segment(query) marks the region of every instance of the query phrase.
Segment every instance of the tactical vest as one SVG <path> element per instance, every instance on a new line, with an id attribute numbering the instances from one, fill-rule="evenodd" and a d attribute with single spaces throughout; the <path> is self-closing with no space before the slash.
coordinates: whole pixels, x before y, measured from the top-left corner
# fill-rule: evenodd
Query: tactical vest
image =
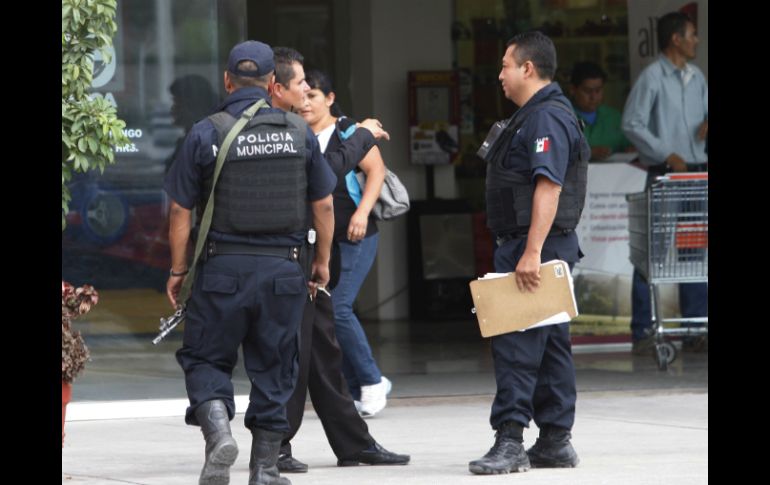
<path id="1" fill-rule="evenodd" d="M 307 229 L 307 186 L 305 140 L 307 130 L 305 121 L 298 115 L 291 113 L 270 113 L 254 116 L 236 137 L 230 147 L 215 188 L 215 205 L 211 228 L 219 232 L 235 234 L 272 235 L 288 234 Z M 209 116 L 216 129 L 220 146 L 236 121 L 234 117 L 223 111 Z M 211 191 L 213 174 L 203 182 L 203 194 L 207 201 Z"/>
<path id="2" fill-rule="evenodd" d="M 522 236 L 528 232 L 531 221 L 535 184 L 529 175 L 525 175 L 503 167 L 503 163 L 508 152 L 508 147 L 515 133 L 524 123 L 526 118 L 519 120 L 508 130 L 511 134 L 507 139 L 498 141 L 506 144 L 503 148 L 495 151 L 495 155 L 488 161 L 486 183 L 487 225 L 495 235 L 510 234 Z M 579 222 L 584 205 L 587 186 L 587 169 L 590 156 L 590 148 L 582 132 L 582 127 L 571 109 L 561 102 L 552 100 L 540 103 L 555 106 L 568 112 L 580 134 L 580 141 L 572 145 L 568 167 L 558 203 L 556 216 L 552 225 L 551 234 L 566 230 L 573 230 Z"/>

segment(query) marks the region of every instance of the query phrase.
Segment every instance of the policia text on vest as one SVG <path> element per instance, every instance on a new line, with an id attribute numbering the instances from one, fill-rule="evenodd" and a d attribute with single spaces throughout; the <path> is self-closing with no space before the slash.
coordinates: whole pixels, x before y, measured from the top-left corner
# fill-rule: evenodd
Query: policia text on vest
<path id="1" fill-rule="evenodd" d="M 298 153 L 294 143 L 294 139 L 290 132 L 274 132 L 272 133 L 262 133 L 250 134 L 247 136 L 239 135 L 236 140 L 236 153 L 238 157 L 250 157 L 256 155 L 278 155 L 285 153 L 294 155 Z"/>

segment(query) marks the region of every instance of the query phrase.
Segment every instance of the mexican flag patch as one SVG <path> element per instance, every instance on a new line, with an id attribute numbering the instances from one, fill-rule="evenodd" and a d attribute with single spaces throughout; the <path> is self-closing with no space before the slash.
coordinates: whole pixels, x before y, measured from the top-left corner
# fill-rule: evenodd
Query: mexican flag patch
<path id="1" fill-rule="evenodd" d="M 537 153 L 548 152 L 550 143 L 548 137 L 542 137 L 544 138 L 540 138 L 536 139 L 535 146 L 535 152 Z"/>

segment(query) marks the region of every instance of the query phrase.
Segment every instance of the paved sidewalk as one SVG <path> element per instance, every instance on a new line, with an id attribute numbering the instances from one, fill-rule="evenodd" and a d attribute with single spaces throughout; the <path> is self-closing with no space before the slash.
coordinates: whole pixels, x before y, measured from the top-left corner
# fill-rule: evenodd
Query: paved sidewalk
<path id="1" fill-rule="evenodd" d="M 705 388 L 690 390 L 579 392 L 576 423 L 573 432 L 573 443 L 582 461 L 576 469 L 536 469 L 514 475 L 474 476 L 468 470 L 468 462 L 482 456 L 493 443 L 493 433 L 488 423 L 492 395 L 437 398 L 413 398 L 391 399 L 386 409 L 377 417 L 367 420 L 371 434 L 390 451 L 412 454 L 412 461 L 408 466 L 338 468 L 319 421 L 312 411 L 308 411 L 301 429 L 293 443 L 294 456 L 310 465 L 310 473 L 286 475 L 294 485 L 355 484 L 441 485 L 460 484 L 504 484 L 637 485 L 648 484 L 683 485 L 708 483 L 708 392 Z M 67 422 L 65 446 L 62 451 L 62 484 L 114 485 L 121 484 L 154 485 L 195 485 L 203 462 L 203 440 L 198 428 L 185 425 L 181 417 L 118 419 Z M 231 424 L 241 452 L 231 472 L 231 485 L 247 485 L 251 435 L 243 426 L 243 414 L 238 414 Z M 538 435 L 534 424 L 525 433 L 525 445 L 530 446 Z"/>

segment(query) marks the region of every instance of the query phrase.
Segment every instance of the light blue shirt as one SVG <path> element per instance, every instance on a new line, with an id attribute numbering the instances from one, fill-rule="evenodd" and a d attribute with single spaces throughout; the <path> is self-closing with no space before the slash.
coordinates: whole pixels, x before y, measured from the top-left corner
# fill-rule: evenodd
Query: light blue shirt
<path id="1" fill-rule="evenodd" d="M 640 154 L 640 161 L 646 166 L 662 164 L 671 153 L 676 153 L 689 164 L 708 162 L 704 141 L 697 138 L 698 127 L 708 118 L 708 87 L 704 76 L 697 66 L 686 64 L 684 69 L 680 69 L 673 65 L 668 58 L 661 54 L 656 61 L 643 70 L 628 96 L 622 116 L 622 128 L 627 137 L 636 147 Z"/>

